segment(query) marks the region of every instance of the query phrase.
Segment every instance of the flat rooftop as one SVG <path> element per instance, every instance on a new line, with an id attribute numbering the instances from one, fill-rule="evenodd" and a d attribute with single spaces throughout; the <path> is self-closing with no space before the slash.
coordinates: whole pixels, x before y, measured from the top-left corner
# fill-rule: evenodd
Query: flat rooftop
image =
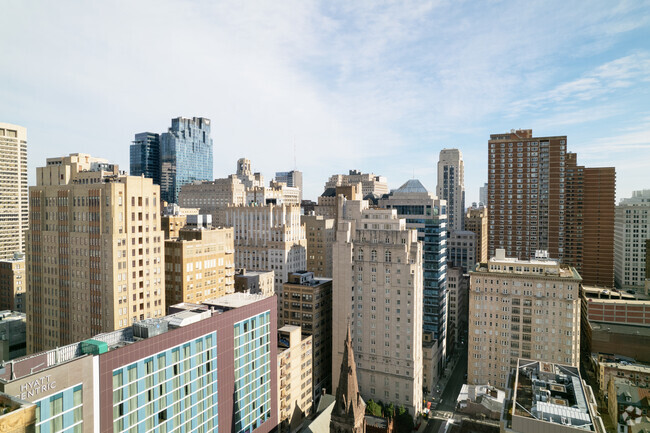
<path id="1" fill-rule="evenodd" d="M 596 431 L 579 371 L 576 367 L 537 361 L 519 359 L 514 388 L 513 407 L 513 416 L 530 418 L 571 427 L 587 431 Z"/>
<path id="2" fill-rule="evenodd" d="M 179 328 L 193 324 L 230 310 L 249 305 L 269 297 L 261 294 L 236 293 L 209 300 L 201 304 L 182 303 L 174 305 L 169 310 L 175 312 L 164 317 L 147 319 L 135 323 L 130 327 L 107 333 L 96 335 L 86 340 L 50 350 L 29 355 L 6 362 L 0 368 L 0 382 L 9 383 L 37 372 L 43 371 L 66 363 L 88 355 L 96 355 L 120 348 Z M 30 367 L 34 362 L 25 362 L 37 357 L 42 358 L 43 362 L 36 367 Z M 28 368 L 21 368 L 24 361 Z"/>

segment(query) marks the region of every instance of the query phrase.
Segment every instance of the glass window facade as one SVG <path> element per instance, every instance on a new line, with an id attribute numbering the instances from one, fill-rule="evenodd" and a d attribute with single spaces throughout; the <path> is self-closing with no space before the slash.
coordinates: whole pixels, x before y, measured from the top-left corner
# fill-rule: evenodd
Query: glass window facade
<path id="1" fill-rule="evenodd" d="M 167 133 L 163 133 L 160 138 L 161 160 L 161 193 L 162 199 L 170 203 L 178 203 L 178 197 L 182 186 L 195 181 L 202 181 L 213 180 L 213 143 L 210 137 L 210 120 L 203 118 L 177 118 L 172 120 L 172 124 Z"/>
<path id="2" fill-rule="evenodd" d="M 236 394 L 234 411 L 235 433 L 250 433 L 271 417 L 271 374 L 270 321 L 271 315 L 269 311 L 234 324 L 235 395 Z"/>
<path id="3" fill-rule="evenodd" d="M 153 432 L 218 432 L 217 353 L 217 340 L 216 333 L 210 333 L 192 341 L 176 346 L 113 371 L 113 432 Z"/>
<path id="4" fill-rule="evenodd" d="M 160 135 L 155 133 L 145 132 L 136 134 L 133 142 L 130 148 L 130 175 L 135 176 L 139 176 L 144 175 L 145 177 L 153 179 L 154 184 L 160 185 L 161 180 L 160 177 Z"/>
<path id="5" fill-rule="evenodd" d="M 53 395 L 35 402 L 36 406 L 36 416 L 35 433 L 53 433 L 60 432 L 79 433 L 83 431 L 83 394 L 82 385 L 78 384 Z"/>

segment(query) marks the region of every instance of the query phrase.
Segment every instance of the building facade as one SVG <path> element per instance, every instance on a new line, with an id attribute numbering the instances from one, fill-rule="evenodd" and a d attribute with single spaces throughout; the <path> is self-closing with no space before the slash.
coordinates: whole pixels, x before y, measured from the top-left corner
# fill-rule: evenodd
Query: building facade
<path id="1" fill-rule="evenodd" d="M 283 205 L 279 206 L 272 205 L 262 206 L 233 206 L 228 208 L 226 215 L 226 225 L 234 228 L 235 262 L 236 268 L 244 268 L 248 270 L 263 271 L 272 270 L 275 274 L 275 289 L 278 296 L 279 305 L 278 309 L 280 316 L 283 311 L 282 302 L 283 284 L 287 281 L 290 273 L 306 269 L 306 238 L 304 226 L 300 221 L 300 207 Z"/>
<path id="2" fill-rule="evenodd" d="M 26 317 L 24 313 L 8 311 L 0 311 L 0 362 L 7 361 L 26 355 Z"/>
<path id="3" fill-rule="evenodd" d="M 216 227 L 225 225 L 225 213 L 228 206 L 234 206 L 246 204 L 246 187 L 238 177 L 231 175 L 226 178 L 218 179 L 211 181 L 195 182 L 184 185 L 181 189 L 179 197 L 179 205 L 186 207 L 194 207 L 198 208 L 202 214 L 210 214 Z"/>
<path id="4" fill-rule="evenodd" d="M 181 304 L 168 316 L 136 323 L 128 328 L 94 336 L 90 339 L 16 360 L 0 367 L 0 391 L 36 404 L 36 430 L 43 432 L 67 431 L 84 432 L 170 431 L 219 431 L 267 433 L 277 426 L 277 348 L 276 301 L 271 297 L 235 294 L 202 304 Z"/>
<path id="5" fill-rule="evenodd" d="M 385 177 L 361 172 L 357 170 L 350 170 L 348 175 L 332 175 L 326 183 L 325 186 L 325 190 L 339 186 L 356 185 L 360 183 L 362 185 L 361 189 L 361 193 L 364 198 L 371 194 L 376 197 L 380 197 L 384 194 L 390 193 L 389 192 L 387 181 Z"/>
<path id="6" fill-rule="evenodd" d="M 283 431 L 295 431 L 300 425 L 303 420 L 311 414 L 313 405 L 312 384 L 312 335 L 302 334 L 300 326 L 285 325 L 278 329 L 277 381 L 278 385 L 277 399 L 278 403 L 280 428 Z"/>
<path id="7" fill-rule="evenodd" d="M 449 295 L 448 306 L 448 343 L 450 351 L 452 350 L 454 345 L 458 344 L 463 333 L 467 326 L 468 296 L 469 286 L 469 278 L 462 268 L 458 267 L 449 267 L 447 271 L 447 286 Z"/>
<path id="8" fill-rule="evenodd" d="M 332 250 L 335 240 L 336 231 L 334 219 L 315 215 L 301 215 L 301 221 L 305 226 L 307 241 L 307 270 L 314 273 L 316 276 L 330 278 L 332 277 Z"/>
<path id="9" fill-rule="evenodd" d="M 358 218 L 339 221 L 336 243 L 333 252 L 333 324 L 332 383 L 338 383 L 340 374 L 339 367 L 345 354 L 337 343 L 345 340 L 346 327 L 350 326 L 359 381 L 359 391 L 365 400 L 374 399 L 405 406 L 411 414 L 420 413 L 422 406 L 422 361 L 423 283 L 422 244 L 415 229 L 406 229 L 406 221 L 398 217 L 396 209 L 367 209 L 361 211 Z"/>
<path id="10" fill-rule="evenodd" d="M 27 168 L 27 135 L 25 127 L 0 122 L 0 170 L 4 174 L 0 180 L 0 260 L 13 258 L 14 252 L 25 252 L 25 232 L 28 227 L 28 191 Z"/>
<path id="11" fill-rule="evenodd" d="M 476 262 L 482 263 L 486 263 L 488 259 L 488 212 L 487 207 L 482 206 L 477 208 L 473 207 L 467 210 L 465 217 L 465 229 L 476 234 Z"/>
<path id="12" fill-rule="evenodd" d="M 460 267 L 466 273 L 474 268 L 477 261 L 476 254 L 477 247 L 476 246 L 476 233 L 469 231 L 464 230 L 451 232 L 447 241 L 448 249 L 447 247 L 448 255 L 447 260 L 454 266 Z"/>
<path id="13" fill-rule="evenodd" d="M 313 337 L 313 360 L 312 364 L 313 372 L 313 390 L 315 399 L 325 390 L 332 389 L 331 375 L 332 367 L 332 280 L 324 278 L 314 278 L 313 272 L 299 272 L 290 274 L 288 282 L 284 284 L 283 304 L 284 312 L 278 319 L 280 326 L 287 325 L 300 326 L 303 332 Z"/>
<path id="14" fill-rule="evenodd" d="M 213 142 L 210 136 L 211 124 L 209 119 L 199 117 L 187 118 L 180 117 L 172 119 L 172 124 L 168 131 L 160 135 L 161 187 L 161 193 L 162 199 L 170 203 L 178 203 L 179 194 L 183 185 L 197 181 L 209 181 L 213 179 Z"/>
<path id="15" fill-rule="evenodd" d="M 165 241 L 165 297 L 167 307 L 183 302 L 200 303 L 206 299 L 215 298 L 235 292 L 234 283 L 234 237 L 233 228 L 193 227 L 187 227 L 180 230 L 178 238 Z"/>
<path id="16" fill-rule="evenodd" d="M 288 172 L 276 172 L 275 177 L 276 181 L 283 183 L 290 187 L 298 188 L 300 192 L 300 202 L 303 198 L 303 173 L 297 170 L 293 170 Z"/>
<path id="17" fill-rule="evenodd" d="M 446 359 L 446 347 L 448 312 L 447 302 L 446 271 L 448 259 L 446 202 L 429 193 L 417 179 L 411 179 L 389 195 L 379 201 L 381 208 L 395 209 L 399 218 L 405 218 L 407 229 L 417 229 L 418 239 L 423 243 L 423 328 L 423 332 L 432 334 L 432 338 L 439 341 L 438 345 L 442 350 L 435 353 L 441 353 L 441 358 L 437 360 L 437 370 L 441 371 Z"/>
<path id="18" fill-rule="evenodd" d="M 577 165 L 577 155 L 567 151 L 567 136 L 533 137 L 532 130 L 514 130 L 509 133 L 491 135 L 488 144 L 488 181 L 489 256 L 493 256 L 498 248 L 505 248 L 507 256 L 528 259 L 533 256 L 536 250 L 547 250 L 551 256 L 576 268 L 586 284 L 613 286 L 613 268 L 615 173 L 614 168 L 587 168 Z"/>
<path id="19" fill-rule="evenodd" d="M 465 200 L 464 175 L 464 164 L 462 156 L 462 152 L 458 149 L 441 149 L 437 169 L 437 182 L 436 193 L 439 198 L 445 200 L 447 204 L 448 230 L 453 231 L 457 231 L 464 230 Z"/>
<path id="20" fill-rule="evenodd" d="M 650 189 L 634 191 L 631 198 L 624 198 L 616 208 L 615 221 L 614 249 L 615 263 L 615 284 L 617 288 L 625 290 L 629 289 L 643 291 L 645 284 L 645 272 L 647 259 L 646 240 L 650 238 Z"/>
<path id="21" fill-rule="evenodd" d="M 30 187 L 30 228 L 27 233 L 27 281 L 28 353 L 44 350 L 84 339 L 96 334 L 126 327 L 136 321 L 164 315 L 165 306 L 163 256 L 163 234 L 160 228 L 160 197 L 159 186 L 153 184 L 151 179 L 120 174 L 117 166 L 85 154 L 73 154 L 66 157 L 47 159 L 47 166 L 37 168 L 37 185 Z"/>
<path id="22" fill-rule="evenodd" d="M 160 185 L 161 179 L 160 141 L 160 134 L 150 132 L 136 133 L 134 139 L 130 147 L 130 175 L 135 176 L 143 176 L 152 179 L 155 185 Z"/>
<path id="23" fill-rule="evenodd" d="M 546 362 L 560 362 L 578 367 L 580 356 L 580 332 L 581 306 L 579 292 L 581 278 L 574 268 L 562 265 L 556 260 L 549 259 L 542 255 L 530 260 L 522 260 L 506 257 L 504 249 L 498 249 L 496 256 L 470 273 L 468 352 L 468 383 L 475 384 L 489 383 L 505 390 L 509 371 L 517 365 L 517 358 L 521 357 Z"/>
<path id="24" fill-rule="evenodd" d="M 25 263 L 24 254 L 20 253 L 14 253 L 13 259 L 0 260 L 0 310 L 7 310 L 25 313 L 25 301 L 27 285 L 25 269 Z"/>
<path id="25" fill-rule="evenodd" d="M 275 273 L 272 271 L 252 271 L 245 269 L 237 269 L 235 275 L 235 292 L 245 292 L 253 294 L 263 294 L 267 296 L 271 296 L 275 294 L 274 284 L 275 278 Z"/>

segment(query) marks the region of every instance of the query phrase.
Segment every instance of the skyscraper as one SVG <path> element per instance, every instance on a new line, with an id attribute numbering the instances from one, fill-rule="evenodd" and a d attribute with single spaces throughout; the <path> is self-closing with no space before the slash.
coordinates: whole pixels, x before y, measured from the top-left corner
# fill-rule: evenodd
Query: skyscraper
<path id="1" fill-rule="evenodd" d="M 486 207 L 482 206 L 477 208 L 473 207 L 468 209 L 465 218 L 465 229 L 476 234 L 476 262 L 485 263 L 488 259 L 488 218 L 487 216 L 488 212 Z"/>
<path id="2" fill-rule="evenodd" d="M 385 198 L 379 201 L 380 206 L 387 209 L 395 209 L 399 218 L 405 218 L 407 228 L 417 230 L 419 240 L 423 242 L 423 331 L 439 341 L 441 358 L 437 360 L 438 371 L 442 371 L 442 367 L 446 356 L 447 293 L 446 284 L 446 268 L 448 260 L 447 240 L 447 218 L 445 201 L 428 192 L 424 186 L 416 179 L 411 179 Z"/>
<path id="3" fill-rule="evenodd" d="M 12 259 L 15 252 L 25 252 L 25 232 L 28 226 L 28 194 L 27 171 L 27 147 L 26 128 L 6 123 L 0 123 L 0 171 L 2 175 L 0 179 L 0 259 Z"/>
<path id="4" fill-rule="evenodd" d="M 360 393 L 365 400 L 372 399 L 404 406 L 412 415 L 420 412 L 422 405 L 423 354 L 422 341 L 423 286 L 422 257 L 423 248 L 416 230 L 406 228 L 406 221 L 398 217 L 395 209 L 364 209 L 358 207 L 356 211 L 348 213 L 346 217 L 357 217 L 340 220 L 333 252 L 333 281 L 332 384 L 340 383 L 340 365 L 345 354 L 340 346 L 350 324 L 358 376 Z"/>
<path id="5" fill-rule="evenodd" d="M 37 168 L 37 185 L 30 187 L 30 228 L 27 232 L 27 278 L 28 353 L 73 343 L 99 333 L 111 331 L 129 326 L 135 321 L 163 316 L 165 312 L 163 253 L 163 234 L 160 224 L 160 189 L 151 179 L 120 174 L 117 166 L 86 154 L 72 154 L 66 157 L 48 158 L 46 166 Z"/>
<path id="6" fill-rule="evenodd" d="M 551 257 L 556 257 L 562 262 L 574 266 L 583 278 L 585 284 L 613 286 L 613 265 L 615 178 L 614 168 L 587 168 L 577 165 L 577 155 L 567 152 L 566 136 L 533 137 L 532 130 L 514 130 L 508 133 L 491 135 L 488 143 L 489 205 L 489 255 L 493 256 L 497 248 L 504 248 L 508 256 L 524 259 L 530 258 L 536 250 L 547 250 Z"/>
<path id="7" fill-rule="evenodd" d="M 170 203 L 177 203 L 179 194 L 182 186 L 191 182 L 213 180 L 213 142 L 210 137 L 211 123 L 209 119 L 200 117 L 186 118 L 179 117 L 172 120 L 172 126 L 160 136 L 161 160 L 161 193 L 162 199 Z"/>
<path id="8" fill-rule="evenodd" d="M 464 171 L 464 164 L 462 156 L 462 152 L 458 149 L 441 149 L 438 165 L 438 170 L 436 194 L 441 199 L 446 200 L 447 206 L 448 228 L 451 231 L 456 231 L 463 230 L 464 226 L 465 204 Z"/>
<path id="9" fill-rule="evenodd" d="M 149 132 L 135 134 L 135 138 L 130 147 L 130 175 L 135 176 L 139 176 L 144 175 L 144 177 L 151 178 L 156 185 L 160 185 L 161 179 L 160 142 L 160 134 Z"/>
<path id="10" fill-rule="evenodd" d="M 634 191 L 631 198 L 624 198 L 616 208 L 615 229 L 615 283 L 617 288 L 643 290 L 645 282 L 645 270 L 648 259 L 648 252 L 646 248 L 646 240 L 650 238 L 650 189 Z"/>

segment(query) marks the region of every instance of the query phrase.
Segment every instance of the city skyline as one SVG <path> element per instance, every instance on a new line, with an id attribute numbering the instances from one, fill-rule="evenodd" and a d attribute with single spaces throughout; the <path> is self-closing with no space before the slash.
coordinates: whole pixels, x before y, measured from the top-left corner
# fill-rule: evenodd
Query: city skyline
<path id="1" fill-rule="evenodd" d="M 29 185 L 35 185 L 35 170 L 47 158 L 81 151 L 109 160 L 125 168 L 129 166 L 129 146 L 136 132 L 165 130 L 173 116 L 211 118 L 215 153 L 214 178 L 226 177 L 237 158 L 246 157 L 270 180 L 274 172 L 298 169 L 304 173 L 305 198 L 315 200 L 330 175 L 356 169 L 386 177 L 392 190 L 414 176 L 434 192 L 438 154 L 443 147 L 462 150 L 466 167 L 466 205 L 478 200 L 478 189 L 487 179 L 487 141 L 490 135 L 518 128 L 532 128 L 538 136 L 566 135 L 569 148 L 580 155 L 582 165 L 617 167 L 617 202 L 639 188 L 650 153 L 650 112 L 646 106 L 650 84 L 646 72 L 650 67 L 650 6 L 638 3 L 580 5 L 548 2 L 530 2 L 525 9 L 511 2 L 482 6 L 435 3 L 400 5 L 295 2 L 281 5 L 220 3 L 216 4 L 166 2 L 126 4 L 89 4 L 70 2 L 55 5 L 18 2 L 5 5 L 9 22 L 0 29 L 4 59 L 15 59 L 20 67 L 0 68 L 1 119 L 27 128 Z"/>

